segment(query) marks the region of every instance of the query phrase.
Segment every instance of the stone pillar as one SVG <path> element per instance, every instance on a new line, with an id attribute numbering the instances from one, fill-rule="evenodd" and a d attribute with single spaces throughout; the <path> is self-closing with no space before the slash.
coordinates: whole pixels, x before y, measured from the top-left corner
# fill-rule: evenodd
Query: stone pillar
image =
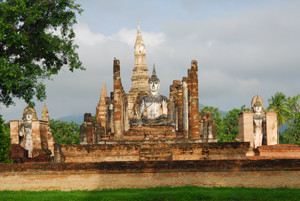
<path id="1" fill-rule="evenodd" d="M 191 68 L 189 76 L 190 82 L 190 96 L 191 116 L 190 121 L 191 119 L 190 126 L 191 134 L 191 138 L 195 139 L 199 139 L 200 138 L 199 125 L 199 107 L 198 88 L 198 65 L 196 60 L 192 60 L 191 64 Z"/>
<path id="2" fill-rule="evenodd" d="M 183 102 L 183 128 L 184 138 L 188 139 L 188 127 L 189 129 L 188 124 L 189 124 L 188 119 L 188 79 L 187 77 L 183 77 L 182 83 L 183 99 L 182 98 Z"/>
<path id="3" fill-rule="evenodd" d="M 239 136 L 241 141 L 244 142 L 250 142 L 250 147 L 254 148 L 254 133 L 253 135 L 254 130 L 253 121 L 253 117 L 254 113 L 251 111 L 245 111 L 239 114 Z"/>
<path id="4" fill-rule="evenodd" d="M 114 91 L 114 97 L 113 101 L 114 105 L 114 128 L 114 134 L 115 139 L 122 139 L 123 135 L 122 130 L 122 118 L 121 120 L 122 114 L 122 109 L 123 111 L 121 100 L 121 90 L 122 90 L 120 74 L 120 61 L 115 59 L 114 62 L 113 70 L 114 76 L 113 75 Z"/>
<path id="5" fill-rule="evenodd" d="M 278 144 L 277 124 L 277 112 L 275 111 L 266 111 L 266 129 L 267 141 L 267 145 L 274 145 Z"/>
<path id="6" fill-rule="evenodd" d="M 17 120 L 8 121 L 10 122 L 10 130 L 11 144 L 19 144 L 19 121 Z"/>
<path id="7" fill-rule="evenodd" d="M 51 152 L 51 156 L 54 156 L 54 148 L 55 140 L 53 135 L 49 135 L 51 136 L 48 136 L 48 148 Z"/>
<path id="8" fill-rule="evenodd" d="M 49 122 L 43 121 L 39 121 L 40 133 L 41 144 L 41 148 L 44 150 L 47 150 L 48 148 L 48 127 L 47 123 Z"/>

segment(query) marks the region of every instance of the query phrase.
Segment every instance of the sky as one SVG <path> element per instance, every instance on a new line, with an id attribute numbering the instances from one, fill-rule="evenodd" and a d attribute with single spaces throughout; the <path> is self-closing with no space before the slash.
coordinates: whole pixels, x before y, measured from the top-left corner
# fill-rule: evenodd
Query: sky
<path id="1" fill-rule="evenodd" d="M 294 0 L 242 0 L 163 0 L 109 0 L 77 0 L 84 10 L 82 14 L 77 16 L 77 23 L 74 28 L 76 34 L 75 43 L 79 45 L 78 53 L 86 71 L 77 70 L 73 73 L 66 70 L 61 71 L 50 80 L 45 80 L 47 96 L 46 101 L 50 117 L 56 119 L 71 115 L 82 115 L 86 112 L 94 114 L 100 97 L 101 85 L 106 83 L 108 92 L 113 91 L 113 61 L 114 57 L 120 60 L 121 72 L 121 79 L 126 93 L 130 91 L 132 71 L 134 66 L 134 45 L 137 33 L 138 22 L 140 22 L 141 34 L 146 47 L 146 63 L 151 74 L 154 62 L 156 71 L 161 82 L 160 93 L 169 97 L 169 87 L 173 80 L 180 80 L 185 76 L 192 60 L 198 60 L 199 102 L 204 105 L 213 106 L 225 111 L 245 105 L 250 108 L 251 98 L 257 94 L 261 95 L 266 106 L 269 98 L 277 92 L 282 92 L 287 96 L 294 96 L 300 93 L 299 87 L 300 83 L 300 1 Z M 7 108 L 0 104 L 0 112 L 6 121 L 11 120 L 20 120 L 26 104 L 24 101 L 15 99 L 16 104 Z M 36 102 L 37 115 L 40 119 L 44 102 Z"/>

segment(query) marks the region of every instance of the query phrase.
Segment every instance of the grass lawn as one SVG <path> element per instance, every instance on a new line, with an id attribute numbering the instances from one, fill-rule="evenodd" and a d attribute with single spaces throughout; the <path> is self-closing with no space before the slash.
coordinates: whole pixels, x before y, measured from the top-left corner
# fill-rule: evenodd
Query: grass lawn
<path id="1" fill-rule="evenodd" d="M 20 201 L 25 200 L 34 201 L 51 200 L 60 201 L 73 200 L 71 201 L 80 200 L 128 200 L 154 200 L 158 201 L 167 200 L 171 201 L 176 200 L 249 200 L 266 200 L 270 201 L 281 200 L 291 200 L 300 201 L 300 189 L 278 188 L 274 189 L 252 188 L 207 188 L 201 187 L 187 186 L 185 187 L 164 187 L 141 189 L 120 189 L 112 190 L 90 191 L 68 191 L 70 192 L 56 191 L 0 191 L 0 200 L 16 200 Z"/>

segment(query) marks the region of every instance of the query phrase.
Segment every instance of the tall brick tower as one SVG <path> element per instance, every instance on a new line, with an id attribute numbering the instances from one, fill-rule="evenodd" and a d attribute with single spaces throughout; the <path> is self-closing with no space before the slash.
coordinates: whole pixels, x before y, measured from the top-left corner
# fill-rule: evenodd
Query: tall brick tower
<path id="1" fill-rule="evenodd" d="M 136 105 L 136 101 L 139 94 L 143 96 L 149 94 L 148 80 L 149 80 L 148 68 L 145 61 L 146 55 L 145 48 L 140 31 L 140 26 L 138 25 L 137 39 L 136 40 L 134 48 L 135 61 L 135 65 L 133 69 L 133 74 L 131 79 L 132 81 L 132 85 L 128 95 L 128 109 L 129 119 L 135 118 L 136 112 L 135 113 L 136 109 L 135 107 Z"/>

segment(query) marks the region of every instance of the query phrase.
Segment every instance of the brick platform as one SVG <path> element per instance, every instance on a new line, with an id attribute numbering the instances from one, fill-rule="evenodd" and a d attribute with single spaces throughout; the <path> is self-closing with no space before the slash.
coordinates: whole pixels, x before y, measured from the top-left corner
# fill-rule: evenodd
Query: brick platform
<path id="1" fill-rule="evenodd" d="M 91 163 L 36 163 L 14 164 L 0 164 L 0 190 L 96 190 L 112 188 L 140 188 L 160 186 L 178 186 L 191 185 L 209 187 L 217 186 L 238 187 L 265 187 L 272 188 L 279 187 L 300 188 L 300 160 L 285 160 L 214 160 L 192 161 L 165 161 L 113 162 Z"/>
<path id="2" fill-rule="evenodd" d="M 235 160 L 246 159 L 246 153 L 249 148 L 249 143 L 236 142 L 228 143 L 200 143 L 196 140 L 180 140 L 182 141 L 174 140 L 160 140 L 138 141 L 127 141 L 114 141 L 102 142 L 105 144 L 89 145 L 62 145 L 56 144 L 56 150 L 60 149 L 55 156 L 63 160 L 61 162 L 83 162 L 126 161 L 160 161 L 183 160 Z M 59 161 L 55 159 L 55 161 Z"/>

